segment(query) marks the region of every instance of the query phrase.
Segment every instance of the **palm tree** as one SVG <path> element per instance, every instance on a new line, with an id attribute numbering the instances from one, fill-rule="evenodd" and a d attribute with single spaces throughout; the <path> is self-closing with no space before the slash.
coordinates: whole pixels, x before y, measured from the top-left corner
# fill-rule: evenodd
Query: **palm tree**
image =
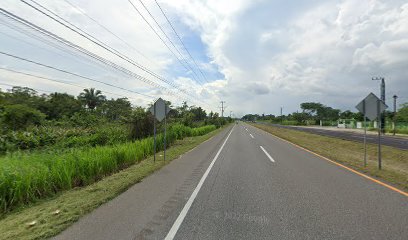
<path id="1" fill-rule="evenodd" d="M 106 98 L 102 93 L 100 90 L 96 90 L 93 88 L 89 88 L 91 89 L 84 89 L 82 93 L 78 96 L 78 99 L 83 102 L 85 106 L 86 106 L 90 109 L 93 110 L 103 102 Z"/>

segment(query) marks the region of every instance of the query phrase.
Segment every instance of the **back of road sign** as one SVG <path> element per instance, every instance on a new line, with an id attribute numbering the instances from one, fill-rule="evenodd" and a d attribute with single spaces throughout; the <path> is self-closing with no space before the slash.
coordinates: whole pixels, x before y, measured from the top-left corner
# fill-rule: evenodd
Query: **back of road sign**
<path id="1" fill-rule="evenodd" d="M 164 100 L 160 98 L 159 98 L 150 109 L 150 112 L 155 116 L 158 121 L 162 121 L 163 120 L 170 110 L 171 109 L 164 104 L 166 104 Z M 153 108 L 156 107 L 156 109 Z"/>
<path id="2" fill-rule="evenodd" d="M 371 93 L 357 105 L 356 108 L 370 120 L 375 120 L 378 116 L 379 115 L 377 103 L 378 105 L 378 101 L 380 101 L 380 112 L 383 112 L 388 106 L 379 99 L 375 94 Z"/>

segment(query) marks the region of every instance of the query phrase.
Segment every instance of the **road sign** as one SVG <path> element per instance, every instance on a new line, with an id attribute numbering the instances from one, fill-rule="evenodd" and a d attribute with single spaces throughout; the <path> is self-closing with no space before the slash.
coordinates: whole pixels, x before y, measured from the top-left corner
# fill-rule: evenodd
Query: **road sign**
<path id="1" fill-rule="evenodd" d="M 159 98 L 153 105 L 150 109 L 150 111 L 155 117 L 159 122 L 163 120 L 170 110 L 170 108 L 168 107 L 166 107 L 166 103 L 163 99 Z"/>
<path id="2" fill-rule="evenodd" d="M 388 106 L 381 101 L 375 94 L 371 93 L 357 105 L 356 108 L 370 120 L 374 120 L 378 117 L 379 113 L 378 111 L 383 112 Z M 378 109 L 377 103 L 378 105 L 378 101 L 380 101 L 380 105 Z"/>
<path id="3" fill-rule="evenodd" d="M 153 105 L 150 109 L 150 111 L 154 116 L 155 117 L 154 124 L 154 163 L 156 160 L 156 120 L 160 122 L 164 119 L 164 162 L 166 158 L 166 128 L 167 130 L 166 115 L 169 113 L 170 109 L 166 104 L 166 103 L 163 99 L 159 98 Z"/>
<path id="4" fill-rule="evenodd" d="M 370 93 L 367 97 L 360 102 L 356 107 L 360 112 L 364 114 L 364 166 L 366 167 L 367 164 L 366 159 L 366 154 L 367 150 L 366 145 L 366 122 L 365 124 L 366 118 L 367 118 L 371 120 L 375 120 L 377 117 L 378 123 L 378 168 L 381 169 L 381 135 L 380 133 L 381 127 L 380 121 L 381 123 L 381 114 L 388 106 L 374 94 Z"/>

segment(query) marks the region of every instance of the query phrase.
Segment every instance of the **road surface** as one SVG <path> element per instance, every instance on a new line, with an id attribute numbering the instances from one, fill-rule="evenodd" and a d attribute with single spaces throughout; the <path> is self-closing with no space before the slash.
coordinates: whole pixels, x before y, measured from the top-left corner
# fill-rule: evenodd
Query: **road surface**
<path id="1" fill-rule="evenodd" d="M 336 165 L 274 137 L 267 133 L 246 124 L 239 123 L 209 140 L 136 185 L 115 199 L 95 210 L 54 239 L 249 239 L 408 239 L 408 197 Z"/>
<path id="2" fill-rule="evenodd" d="M 274 126 L 276 127 L 292 129 L 307 132 L 325 136 L 334 137 L 352 141 L 363 142 L 364 136 L 363 131 L 362 133 L 342 131 L 337 131 L 329 130 L 318 128 L 305 127 L 297 126 L 291 126 L 275 124 L 262 122 L 258 122 L 256 123 Z M 381 136 L 381 141 L 382 145 L 384 145 L 402 149 L 408 150 L 408 138 L 399 137 L 384 135 L 386 136 Z M 367 134 L 367 143 L 371 143 L 378 144 L 378 136 L 374 134 Z"/>

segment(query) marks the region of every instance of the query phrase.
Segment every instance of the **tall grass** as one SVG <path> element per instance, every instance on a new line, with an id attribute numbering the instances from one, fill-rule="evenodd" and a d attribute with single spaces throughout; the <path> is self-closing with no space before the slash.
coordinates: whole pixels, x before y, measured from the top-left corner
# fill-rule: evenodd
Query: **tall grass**
<path id="1" fill-rule="evenodd" d="M 63 152 L 58 154 L 54 152 L 35 152 L 31 153 L 23 152 L 18 152 L 7 155 L 0 159 L 0 213 L 4 213 L 19 205 L 26 204 L 45 197 L 53 195 L 59 191 L 70 189 L 74 187 L 87 185 L 128 166 L 139 162 L 153 153 L 154 138 L 150 137 L 141 140 L 109 146 L 99 146 L 91 148 L 72 149 L 67 152 Z M 216 129 L 214 125 L 197 128 L 192 128 L 176 124 L 169 129 L 166 139 L 169 146 L 177 140 L 185 137 L 203 135 Z M 157 140 L 157 150 L 163 149 L 164 136 L 158 133 Z"/>

